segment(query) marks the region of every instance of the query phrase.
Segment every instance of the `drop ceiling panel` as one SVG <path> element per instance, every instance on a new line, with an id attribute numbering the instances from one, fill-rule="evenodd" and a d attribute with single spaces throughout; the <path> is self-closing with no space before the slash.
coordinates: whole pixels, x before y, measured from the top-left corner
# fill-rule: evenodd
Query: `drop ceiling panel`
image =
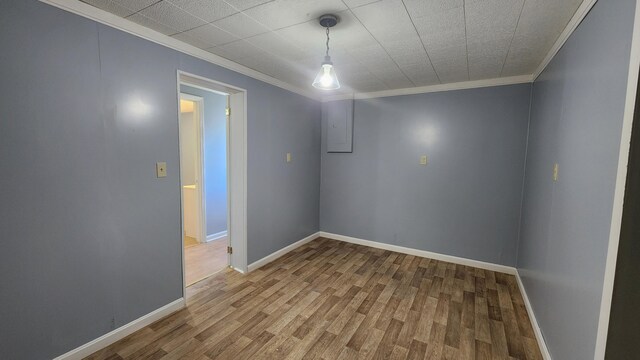
<path id="1" fill-rule="evenodd" d="M 199 18 L 184 11 L 167 1 L 162 1 L 144 9 L 139 12 L 139 14 L 156 21 L 171 28 L 178 30 L 180 32 L 195 28 L 206 24 L 206 21 Z"/>
<path id="2" fill-rule="evenodd" d="M 225 44 L 236 41 L 240 38 L 228 32 L 222 30 L 210 24 L 209 24 L 189 30 L 187 30 L 179 35 L 188 36 L 196 39 L 207 44 L 205 50 L 208 48 Z M 173 36 L 178 38 L 178 35 Z"/>
<path id="3" fill-rule="evenodd" d="M 547 52 L 553 45 L 583 0 L 567 0 L 563 1 L 551 0 L 526 0 L 522 12 L 507 61 L 503 72 L 503 76 L 517 75 L 521 73 L 532 73 L 544 58 Z"/>
<path id="4" fill-rule="evenodd" d="M 123 5 L 120 2 L 111 0 L 82 0 L 83 2 L 93 6 L 98 7 L 109 12 L 122 17 L 126 17 L 131 15 L 137 11 L 133 10 Z"/>
<path id="5" fill-rule="evenodd" d="M 215 21 L 239 12 L 235 7 L 223 1 L 199 0 L 170 0 L 171 3 L 182 10 L 199 18 L 207 22 Z"/>
<path id="6" fill-rule="evenodd" d="M 469 74 L 470 80 L 493 78 L 500 77 L 523 6 L 525 0 L 484 0 L 468 3 L 465 10 L 466 22 L 466 31 Z"/>
<path id="7" fill-rule="evenodd" d="M 325 50 L 325 30 L 316 21 L 323 13 L 334 13 L 340 18 L 339 24 L 331 30 L 330 52 L 343 88 L 333 93 L 372 91 L 519 75 L 530 75 L 537 68 L 583 0 L 81 0 L 87 3 L 205 50 L 307 90 L 323 59 Z"/>
<path id="8" fill-rule="evenodd" d="M 218 46 L 208 49 L 208 51 L 233 61 L 243 58 L 252 57 L 259 57 L 266 53 L 262 50 L 254 46 L 250 43 L 245 40 L 239 40 L 230 43 Z"/>
<path id="9" fill-rule="evenodd" d="M 145 16 L 139 13 L 135 13 L 126 18 L 138 24 L 151 29 L 159 32 L 166 35 L 170 35 L 175 34 L 180 32 L 180 31 L 156 20 Z"/>
<path id="10" fill-rule="evenodd" d="M 214 22 L 213 25 L 235 35 L 240 38 L 245 38 L 268 32 L 269 29 L 253 18 L 243 13 L 238 13 Z"/>
<path id="11" fill-rule="evenodd" d="M 294 43 L 274 32 L 268 32 L 248 38 L 245 40 L 256 47 L 261 49 L 267 52 L 277 54 L 286 59 L 296 60 L 311 55 L 305 51 L 305 49 L 299 47 Z"/>
<path id="12" fill-rule="evenodd" d="M 135 12 L 139 11 L 143 9 L 156 3 L 158 1 L 156 0 L 114 0 L 114 2 L 118 3 L 123 6 Z M 103 3 L 108 1 L 101 0 L 102 4 Z"/>
<path id="13" fill-rule="evenodd" d="M 275 0 L 246 10 L 245 13 L 252 18 L 258 21 L 268 28 L 273 30 L 297 24 L 314 19 L 325 13 L 331 13 L 346 10 L 346 5 L 340 0 Z"/>
<path id="14" fill-rule="evenodd" d="M 228 4 L 232 7 L 238 11 L 243 11 L 253 7 L 257 6 L 274 1 L 275 0 L 224 0 L 224 2 Z M 207 0 L 210 2 L 220 2 L 222 1 L 217 1 Z"/>

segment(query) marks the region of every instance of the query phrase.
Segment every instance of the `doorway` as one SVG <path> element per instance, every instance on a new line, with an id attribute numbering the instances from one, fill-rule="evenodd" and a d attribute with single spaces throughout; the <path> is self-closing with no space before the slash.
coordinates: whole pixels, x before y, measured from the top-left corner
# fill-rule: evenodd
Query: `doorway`
<path id="1" fill-rule="evenodd" d="M 242 272 L 246 270 L 246 90 L 178 71 L 180 162 L 182 206 L 183 283 L 185 288 L 228 268 Z"/>
<path id="2" fill-rule="evenodd" d="M 181 84 L 180 91 L 180 115 L 179 119 L 180 153 L 180 166 L 183 224 L 183 233 L 185 284 L 189 286 L 206 278 L 226 268 L 228 264 L 227 247 L 227 193 L 226 189 L 227 169 L 226 157 L 227 123 L 225 112 L 228 106 L 228 96 L 209 92 Z"/>

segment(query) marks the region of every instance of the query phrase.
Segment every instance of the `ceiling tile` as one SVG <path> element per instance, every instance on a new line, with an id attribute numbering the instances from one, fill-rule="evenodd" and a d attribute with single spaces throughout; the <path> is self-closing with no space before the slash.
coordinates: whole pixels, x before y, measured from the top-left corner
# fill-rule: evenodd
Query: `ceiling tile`
<path id="1" fill-rule="evenodd" d="M 417 86 L 422 86 L 436 84 L 440 83 L 438 79 L 432 65 L 428 61 L 423 61 L 423 62 L 400 66 L 404 74 Z"/>
<path id="2" fill-rule="evenodd" d="M 323 56 L 326 48 L 325 41 L 326 43 L 326 35 L 324 29 L 321 28 L 317 22 L 313 21 L 306 22 L 280 29 L 275 31 L 275 33 L 300 48 L 313 54 L 317 54 L 319 57 Z"/>
<path id="3" fill-rule="evenodd" d="M 470 80 L 474 80 L 491 78 L 495 78 L 500 76 L 508 51 L 511 38 L 506 36 L 506 38 L 479 42 L 470 42 L 468 45 L 469 74 Z"/>
<path id="4" fill-rule="evenodd" d="M 536 69 L 583 0 L 202 0 L 80 0 L 212 53 L 240 63 L 286 82 L 308 88 L 324 57 L 326 36 L 316 18 L 325 13 L 336 13 L 341 22 L 331 30 L 330 52 L 344 91 L 377 91 L 386 89 L 528 74 Z"/>
<path id="5" fill-rule="evenodd" d="M 499 77 L 501 73 L 520 15 L 525 0 L 484 0 L 466 3 L 466 20 L 467 46 L 469 66 L 469 76 L 471 80 Z"/>
<path id="6" fill-rule="evenodd" d="M 238 13 L 217 21 L 213 22 L 213 24 L 240 38 L 246 38 L 270 31 L 266 27 L 243 13 Z"/>
<path id="7" fill-rule="evenodd" d="M 223 1 L 203 0 L 168 0 L 174 5 L 182 10 L 207 22 L 215 21 L 238 12 L 235 8 Z"/>
<path id="8" fill-rule="evenodd" d="M 354 9 L 353 12 L 366 28 L 376 39 L 382 43 L 387 42 L 392 42 L 403 38 L 407 36 L 416 36 L 416 31 L 406 10 L 401 0 L 384 0 Z"/>
<path id="9" fill-rule="evenodd" d="M 463 7 L 463 0 L 403 0 L 403 2 L 406 6 L 412 18 L 417 18 L 427 16 L 432 16 L 442 12 L 454 9 Z"/>
<path id="10" fill-rule="evenodd" d="M 273 32 L 269 32 L 245 39 L 247 41 L 257 47 L 267 52 L 278 55 L 285 58 L 294 60 L 307 57 L 309 54 L 303 49 L 299 47 L 294 43 L 288 40 L 278 33 Z"/>
<path id="11" fill-rule="evenodd" d="M 374 3 L 383 0 L 344 0 L 344 2 L 348 7 L 352 9 L 355 8 L 372 3 Z"/>
<path id="12" fill-rule="evenodd" d="M 198 18 L 178 8 L 174 5 L 166 1 L 162 1 L 141 11 L 140 10 L 139 14 L 177 30 L 181 32 L 201 26 L 207 23 L 203 20 Z"/>
<path id="13" fill-rule="evenodd" d="M 455 9 L 444 11 L 439 13 L 421 17 L 413 18 L 418 33 L 427 47 L 427 51 L 429 51 L 429 47 L 434 46 L 439 47 L 466 44 L 465 33 L 465 29 L 464 12 L 463 8 L 453 8 Z"/>
<path id="14" fill-rule="evenodd" d="M 509 76 L 527 74 L 531 74 L 541 62 L 582 2 L 582 0 L 568 0 L 564 1 L 548 0 L 527 0 L 524 5 L 507 60 L 505 64 L 502 76 Z"/>
<path id="15" fill-rule="evenodd" d="M 202 40 L 201 38 L 193 36 L 190 32 L 183 32 L 177 34 L 171 35 L 171 37 L 189 44 L 201 49 L 207 49 L 213 46 L 213 45 L 207 42 Z"/>
<path id="16" fill-rule="evenodd" d="M 136 12 L 141 10 L 158 2 L 158 0 L 113 0 L 117 3 L 118 3 L 123 6 Z"/>
<path id="17" fill-rule="evenodd" d="M 204 43 L 208 44 L 207 48 L 208 48 L 228 43 L 239 40 L 239 38 L 227 32 L 212 25 L 208 24 L 203 26 L 183 32 L 182 35 L 194 38 Z"/>
<path id="18" fill-rule="evenodd" d="M 466 29 L 469 42 L 486 41 L 490 41 L 496 38 L 512 37 L 515 32 L 519 17 L 523 6 L 524 0 L 483 0 L 466 4 Z"/>
<path id="19" fill-rule="evenodd" d="M 312 0 L 277 0 L 246 10 L 245 14 L 272 30 L 278 29 L 315 19 L 326 13 L 335 13 L 347 9 L 346 5 L 340 0 L 324 0 L 320 1 Z"/>
<path id="20" fill-rule="evenodd" d="M 177 33 L 181 31 L 161 23 L 153 19 L 147 17 L 139 13 L 136 13 L 126 18 L 138 24 L 159 32 L 166 35 L 171 35 Z"/>
<path id="21" fill-rule="evenodd" d="M 238 11 L 243 11 L 253 7 L 257 6 L 274 1 L 275 0 L 224 0 L 224 2 L 228 4 L 232 7 Z M 219 1 L 223 1 L 221 0 L 216 0 Z"/>
<path id="22" fill-rule="evenodd" d="M 239 40 L 227 44 L 208 49 L 208 51 L 218 55 L 234 61 L 238 59 L 250 57 L 258 58 L 264 54 L 265 54 L 265 51 L 253 45 L 245 40 Z"/>
<path id="23" fill-rule="evenodd" d="M 116 1 L 110 0 L 81 0 L 83 2 L 101 9 L 122 17 L 126 17 L 136 12 L 135 11 L 124 6 L 120 3 Z"/>

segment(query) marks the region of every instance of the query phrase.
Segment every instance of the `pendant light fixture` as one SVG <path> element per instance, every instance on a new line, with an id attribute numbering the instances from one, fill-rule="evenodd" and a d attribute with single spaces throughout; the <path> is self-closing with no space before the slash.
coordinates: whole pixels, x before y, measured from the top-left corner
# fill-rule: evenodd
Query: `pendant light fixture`
<path id="1" fill-rule="evenodd" d="M 313 87 L 324 90 L 332 90 L 339 89 L 340 85 L 329 54 L 329 44 L 330 36 L 329 38 L 330 28 L 336 25 L 339 19 L 335 15 L 327 14 L 320 17 L 319 20 L 320 25 L 326 28 L 326 34 L 327 38 L 326 43 L 326 54 L 320 70 L 312 83 Z"/>

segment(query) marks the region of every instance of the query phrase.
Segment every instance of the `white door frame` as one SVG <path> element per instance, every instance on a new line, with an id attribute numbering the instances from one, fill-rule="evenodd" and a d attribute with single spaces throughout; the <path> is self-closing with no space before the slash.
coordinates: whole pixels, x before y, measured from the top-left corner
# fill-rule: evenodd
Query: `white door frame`
<path id="1" fill-rule="evenodd" d="M 179 103 L 180 85 L 186 85 L 229 96 L 231 115 L 228 120 L 227 133 L 227 209 L 228 219 L 227 236 L 229 244 L 233 249 L 233 253 L 229 258 L 229 266 L 242 273 L 247 273 L 247 183 L 246 179 L 247 165 L 247 90 L 231 85 L 178 70 L 177 75 L 177 98 Z M 186 292 L 184 250 L 184 240 L 181 235 L 181 245 L 183 278 L 183 294 L 186 299 Z M 181 234 L 183 230 L 182 215 L 181 213 Z"/>
<path id="2" fill-rule="evenodd" d="M 205 185 L 206 183 L 204 169 L 205 158 L 204 147 L 204 99 L 201 97 L 183 93 L 179 93 L 179 98 L 194 102 L 194 118 L 196 134 L 196 173 L 197 214 L 197 238 L 198 242 L 202 243 L 206 242 L 207 235 L 206 232 L 206 207 L 205 196 L 206 192 Z M 184 181 L 180 175 L 181 191 Z M 184 209 L 184 202 L 181 207 Z M 180 145 L 180 152 L 182 150 Z M 184 228 L 183 233 L 184 236 Z"/>

